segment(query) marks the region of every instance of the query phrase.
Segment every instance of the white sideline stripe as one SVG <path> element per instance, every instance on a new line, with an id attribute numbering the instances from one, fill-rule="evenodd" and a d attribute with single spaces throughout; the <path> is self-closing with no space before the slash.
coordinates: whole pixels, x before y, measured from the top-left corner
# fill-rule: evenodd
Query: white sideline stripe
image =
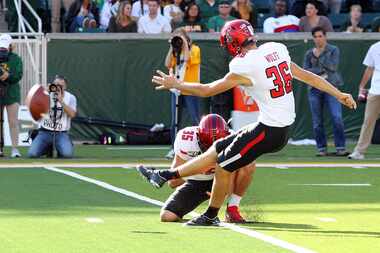
<path id="1" fill-rule="evenodd" d="M 354 166 L 351 168 L 360 169 L 367 169 L 367 167 L 363 166 Z"/>
<path id="2" fill-rule="evenodd" d="M 362 186 L 367 187 L 372 186 L 371 184 L 367 183 L 360 183 L 346 184 L 339 183 L 335 184 L 289 184 L 287 185 L 294 186 L 335 186 L 352 187 L 360 187 Z"/>
<path id="3" fill-rule="evenodd" d="M 234 162 L 242 157 L 240 154 L 238 154 L 225 161 L 219 164 L 221 167 L 224 167 L 229 164 L 233 162 Z"/>
<path id="4" fill-rule="evenodd" d="M 44 168 L 50 171 L 56 172 L 90 183 L 94 184 L 101 187 L 124 195 L 145 202 L 161 207 L 165 204 L 163 202 L 156 200 L 150 198 L 112 185 L 105 182 L 87 177 L 74 172 L 69 171 L 57 168 L 50 166 L 45 166 Z M 256 231 L 240 227 L 236 225 L 224 223 L 222 221 L 221 226 L 242 234 L 261 240 L 284 249 L 286 249 L 296 253 L 314 253 L 314 251 L 298 246 L 264 234 L 262 234 Z M 191 212 L 190 215 L 194 217 L 200 215 L 194 212 Z"/>
<path id="5" fill-rule="evenodd" d="M 66 168 L 110 168 L 131 167 L 135 167 L 142 163 L 48 163 L 37 162 L 35 163 L 0 163 L 0 168 L 39 168 L 47 166 Z M 376 168 L 380 168 L 380 163 L 365 164 L 331 163 L 314 164 L 304 163 L 259 163 L 255 165 L 260 168 L 274 168 L 278 167 L 297 168 L 353 168 L 358 167 Z M 170 167 L 171 163 L 169 161 L 166 163 L 161 162 L 157 163 L 144 163 L 145 166 L 163 168 Z"/>
<path id="6" fill-rule="evenodd" d="M 77 173 L 65 170 L 60 169 L 50 166 L 46 166 L 45 169 L 66 175 L 80 180 L 94 184 L 101 187 L 127 196 L 133 198 L 138 199 L 143 201 L 154 205 L 161 206 L 165 203 L 152 199 L 126 190 L 109 184 L 104 182 L 87 177 L 81 175 Z"/>

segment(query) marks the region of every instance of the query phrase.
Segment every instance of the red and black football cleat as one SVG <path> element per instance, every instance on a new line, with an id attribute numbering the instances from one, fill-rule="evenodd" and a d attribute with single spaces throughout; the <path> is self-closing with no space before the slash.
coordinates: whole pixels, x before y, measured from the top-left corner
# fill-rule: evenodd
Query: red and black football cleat
<path id="1" fill-rule="evenodd" d="M 239 208 L 240 207 L 234 206 L 231 206 L 227 207 L 225 215 L 225 221 L 229 223 L 246 223 L 246 221 L 242 216 L 240 213 Z"/>

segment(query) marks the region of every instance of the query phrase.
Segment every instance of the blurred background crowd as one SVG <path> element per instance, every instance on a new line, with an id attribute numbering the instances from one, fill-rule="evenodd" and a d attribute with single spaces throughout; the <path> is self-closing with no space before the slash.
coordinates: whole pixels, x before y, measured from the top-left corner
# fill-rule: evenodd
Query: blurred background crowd
<path id="1" fill-rule="evenodd" d="M 326 31 L 347 32 L 379 32 L 380 24 L 380 0 L 315 0 L 311 1 L 301 0 L 131 0 L 30 0 L 30 4 L 43 21 L 43 33 L 52 32 L 56 33 L 63 32 L 115 32 L 168 33 L 179 27 L 184 27 L 187 32 L 219 32 L 226 21 L 239 18 L 249 21 L 258 32 L 270 33 L 283 32 L 310 32 L 314 26 L 322 26 Z M 13 0 L 7 0 L 1 4 L 8 32 L 16 32 L 18 28 L 18 17 L 16 8 Z M 32 26 L 37 26 L 30 13 L 23 9 L 24 16 Z"/>

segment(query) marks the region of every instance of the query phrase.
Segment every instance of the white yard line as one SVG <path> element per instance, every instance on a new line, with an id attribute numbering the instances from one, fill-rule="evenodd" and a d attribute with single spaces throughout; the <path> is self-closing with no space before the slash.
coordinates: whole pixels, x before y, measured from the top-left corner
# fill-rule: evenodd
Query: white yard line
<path id="1" fill-rule="evenodd" d="M 44 168 L 51 171 L 69 176 L 86 182 L 94 184 L 101 187 L 112 191 L 117 192 L 126 196 L 137 199 L 141 201 L 149 203 L 160 207 L 164 205 L 164 203 L 160 201 L 126 190 L 122 188 L 116 187 L 112 185 L 105 182 L 87 177 L 74 172 L 69 171 L 57 168 L 53 166 L 45 166 Z M 233 224 L 221 223 L 221 227 L 222 226 L 236 232 L 258 239 L 279 247 L 298 253 L 314 253 L 314 251 L 298 246 L 264 234 L 260 233 L 256 231 L 244 228 L 238 226 Z M 193 216 L 198 216 L 199 214 L 193 212 L 189 214 Z"/>
<path id="2" fill-rule="evenodd" d="M 336 222 L 337 220 L 335 218 L 325 217 L 316 217 L 316 219 L 322 222 Z"/>
<path id="3" fill-rule="evenodd" d="M 89 223 L 96 223 L 94 224 L 104 223 L 104 220 L 100 218 L 94 217 L 89 217 L 84 219 Z"/>
<path id="4" fill-rule="evenodd" d="M 70 168 L 126 168 L 130 168 L 135 167 L 142 163 L 48 163 L 39 162 L 35 163 L 0 163 L 0 168 L 33 168 L 49 166 L 55 167 Z M 356 168 L 360 167 L 375 168 L 380 168 L 380 163 L 360 164 L 351 163 L 353 164 L 343 163 L 323 163 L 319 164 L 311 163 L 259 163 L 255 165 L 259 168 L 279 168 L 283 169 L 288 168 Z M 162 168 L 169 167 L 171 163 L 169 161 L 166 163 L 161 162 L 157 163 L 143 163 L 145 166 L 152 167 Z"/>
<path id="5" fill-rule="evenodd" d="M 333 183 L 328 184 L 324 184 L 320 183 L 321 184 L 315 183 L 310 183 L 308 184 L 289 184 L 287 185 L 294 186 L 322 186 L 345 187 L 367 187 L 372 186 L 371 184 L 367 183 L 345 183 L 347 184 L 342 183 L 338 183 L 332 184 Z"/>

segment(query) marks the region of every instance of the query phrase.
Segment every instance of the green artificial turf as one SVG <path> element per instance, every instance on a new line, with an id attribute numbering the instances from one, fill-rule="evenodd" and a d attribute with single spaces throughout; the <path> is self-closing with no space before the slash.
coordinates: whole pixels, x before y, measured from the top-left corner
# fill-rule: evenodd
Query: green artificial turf
<path id="1" fill-rule="evenodd" d="M 26 158 L 27 152 L 27 148 L 21 148 L 22 158 L 13 159 L 6 156 L 7 157 L 0 158 L 0 163 L 58 163 L 106 163 L 147 162 L 151 163 L 155 162 L 166 163 L 171 163 L 164 157 L 169 150 L 169 146 L 115 146 L 93 145 L 75 145 L 75 155 L 74 159 L 68 159 L 64 160 L 50 159 L 45 158 L 39 159 L 30 159 Z M 332 163 L 336 162 L 341 163 L 380 163 L 380 145 L 372 145 L 370 146 L 366 155 L 366 159 L 361 161 L 355 160 L 350 160 L 345 157 L 336 157 L 332 156 L 324 157 L 315 157 L 316 151 L 314 146 L 301 146 L 287 145 L 284 149 L 279 152 L 272 154 L 266 154 L 260 157 L 256 162 L 263 163 Z M 5 154 L 9 156 L 10 152 L 9 148 L 5 148 Z M 348 146 L 348 150 L 352 151 L 354 146 L 352 144 Z M 334 148 L 330 146 L 330 151 L 333 152 Z"/>
<path id="2" fill-rule="evenodd" d="M 0 165 L 12 164 L 20 168 L 0 168 L 0 252 L 92 252 L 155 252 L 195 252 L 257 252 L 261 253 L 289 251 L 260 240 L 223 228 L 184 228 L 181 223 L 160 223 L 159 218 L 159 207 L 144 202 L 59 173 L 46 170 L 42 167 L 51 163 L 112 163 L 163 163 L 169 166 L 170 161 L 163 159 L 169 147 L 158 149 L 143 149 L 137 146 L 130 149 L 108 149 L 120 147 L 98 146 L 76 146 L 76 158 L 67 160 L 47 159 L 0 159 Z M 314 147 L 310 146 L 288 146 L 279 153 L 264 156 L 259 159 L 258 163 L 306 163 L 305 167 L 284 169 L 258 167 L 253 182 L 241 203 L 242 213 L 252 222 L 241 226 L 317 252 L 335 253 L 380 252 L 380 168 L 340 168 L 333 166 L 326 168 L 308 168 L 307 163 L 352 163 L 360 165 L 364 161 L 351 161 L 346 158 L 326 157 L 316 159 Z M 133 169 L 115 168 L 62 168 L 163 202 L 172 191 L 166 186 L 159 190 L 153 188 L 143 180 Z M 372 145 L 368 152 L 366 163 L 379 163 L 380 147 Z M 371 186 L 310 186 L 304 184 L 368 184 Z M 89 223 L 86 218 L 99 218 L 102 223 Z M 41 168 L 21 168 L 24 165 L 41 164 Z M 206 202 L 195 211 L 200 212 L 205 210 Z M 220 211 L 220 217 L 223 218 L 225 206 Z"/>

